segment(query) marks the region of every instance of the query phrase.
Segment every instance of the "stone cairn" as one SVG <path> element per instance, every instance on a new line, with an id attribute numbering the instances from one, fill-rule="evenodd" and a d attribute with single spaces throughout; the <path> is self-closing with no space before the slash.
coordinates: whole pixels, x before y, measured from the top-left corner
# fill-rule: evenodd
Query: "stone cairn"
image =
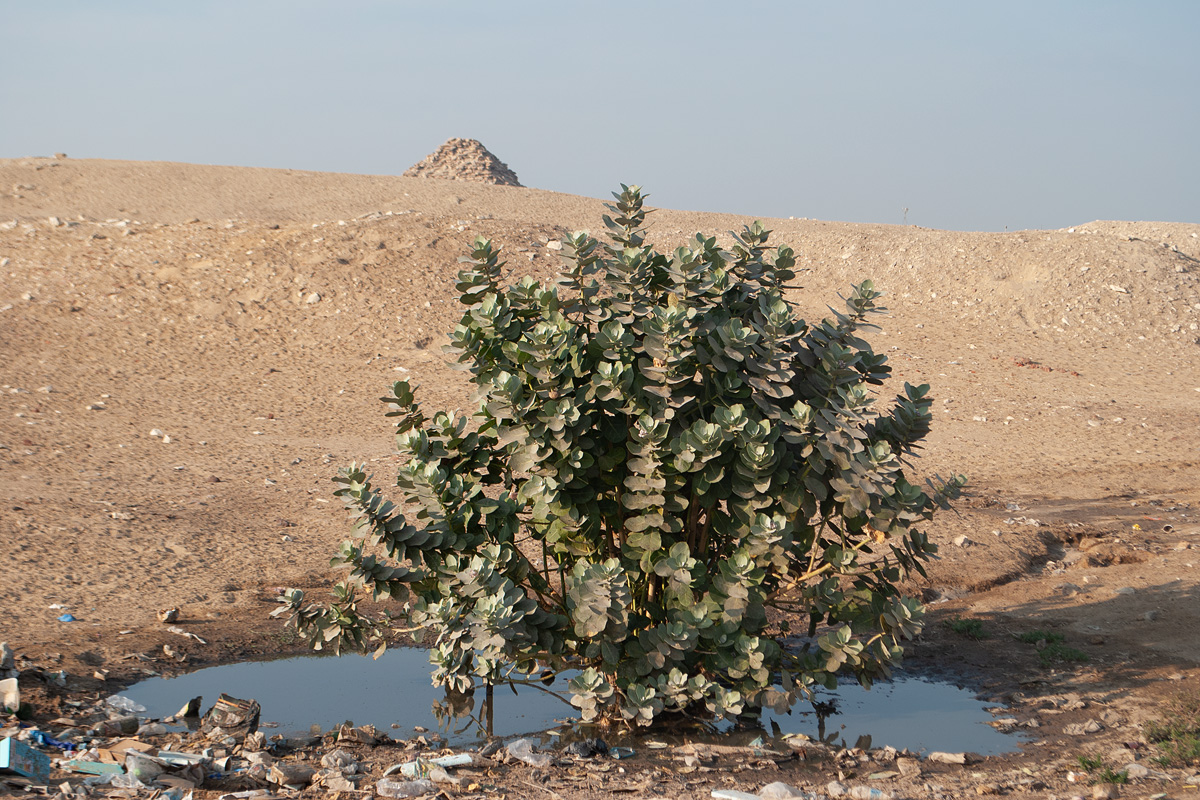
<path id="1" fill-rule="evenodd" d="M 460 138 L 451 138 L 436 151 L 404 172 L 404 177 L 417 177 L 469 181 L 497 185 L 522 187 L 516 174 L 477 140 Z"/>

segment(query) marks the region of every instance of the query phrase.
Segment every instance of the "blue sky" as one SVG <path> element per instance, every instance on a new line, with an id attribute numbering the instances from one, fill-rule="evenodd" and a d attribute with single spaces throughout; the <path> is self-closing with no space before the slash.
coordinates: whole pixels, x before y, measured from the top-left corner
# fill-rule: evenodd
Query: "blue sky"
<path id="1" fill-rule="evenodd" d="M 1200 2 L 702 2 L 425 2 L 254 0 L 188 3 L 0 0 L 0 158 L 65 152 L 74 157 L 173 161 L 397 175 L 452 136 L 478 138 L 530 186 L 600 198 L 622 182 L 642 184 L 656 205 L 685 209 L 893 224 L 908 224 L 963 230 L 1058 228 L 1102 218 L 1200 222 L 1200 123 Z"/>

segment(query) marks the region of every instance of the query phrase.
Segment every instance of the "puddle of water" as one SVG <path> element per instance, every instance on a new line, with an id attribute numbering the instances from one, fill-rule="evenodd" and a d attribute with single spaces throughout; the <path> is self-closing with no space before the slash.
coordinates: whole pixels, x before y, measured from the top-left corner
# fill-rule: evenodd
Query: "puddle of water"
<path id="1" fill-rule="evenodd" d="M 204 708 L 210 707 L 220 693 L 257 700 L 262 705 L 262 721 L 278 724 L 267 733 L 307 734 L 314 723 L 325 731 L 346 721 L 372 725 L 399 738 L 413 735 L 414 726 L 438 732 L 452 745 L 460 747 L 483 740 L 483 729 L 472 718 L 447 714 L 449 702 L 443 690 L 431 685 L 426 650 L 396 647 L 377 660 L 358 655 L 301 657 L 267 662 L 249 662 L 209 668 L 169 679 L 153 678 L 134 685 L 122 693 L 146 707 L 148 716 L 162 718 L 176 713 L 191 697 L 204 696 Z M 799 703 L 789 715 L 763 712 L 761 729 L 748 736 L 803 733 L 814 738 L 836 734 L 835 742 L 853 746 L 862 737 L 870 737 L 871 746 L 924 751 L 969 751 L 987 755 L 1016 751 L 1020 738 L 1000 733 L 985 723 L 993 718 L 971 692 L 947 683 L 901 675 L 868 691 L 854 684 L 820 696 L 820 700 L 834 703 L 837 711 L 820 719 L 808 703 Z M 516 696 L 507 685 L 494 688 L 494 736 L 539 735 L 574 717 L 575 709 L 555 697 L 531 687 L 520 686 Z M 477 717 L 485 693 L 478 690 L 472 708 Z M 713 738 L 712 732 L 702 732 L 690 740 Z M 561 677 L 552 688 L 565 691 L 565 682 Z M 728 732 L 728 724 L 717 729 Z"/>

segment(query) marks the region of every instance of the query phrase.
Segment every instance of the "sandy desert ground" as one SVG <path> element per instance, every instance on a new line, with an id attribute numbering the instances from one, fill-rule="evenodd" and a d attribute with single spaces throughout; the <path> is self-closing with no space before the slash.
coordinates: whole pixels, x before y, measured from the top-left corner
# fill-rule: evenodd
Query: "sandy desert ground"
<path id="1" fill-rule="evenodd" d="M 396 377 L 415 378 L 428 405 L 465 408 L 465 382 L 442 361 L 439 346 L 461 312 L 452 286 L 458 258 L 478 234 L 504 247 L 511 274 L 551 275 L 558 259 L 547 245 L 573 229 L 600 232 L 601 201 L 531 189 L 441 180 L 154 163 L 23 157 L 0 161 L 0 635 L 31 664 L 78 673 L 78 691 L 107 691 L 89 676 L 98 664 L 111 670 L 114 687 L 145 669 L 184 669 L 161 652 L 165 642 L 195 665 L 282 652 L 295 645 L 269 613 L 277 586 L 327 586 L 327 558 L 349 530 L 329 478 L 351 460 L 372 462 L 381 478 L 392 468 L 392 437 L 378 397 Z M 1042 794 L 1072 794 L 1061 767 L 1080 753 L 1120 750 L 1174 693 L 1200 688 L 1200 224 L 1098 221 L 1063 230 L 974 233 L 796 219 L 770 219 L 774 241 L 793 244 L 806 271 L 794 299 L 806 318 L 818 318 L 847 286 L 868 277 L 887 293 L 888 315 L 871 341 L 891 358 L 896 380 L 932 384 L 937 418 L 919 469 L 970 476 L 969 496 L 930 527 L 943 555 L 913 589 L 932 603 L 929 631 L 911 650 L 913 664 L 954 672 L 1027 719 L 1046 709 L 1036 739 L 1020 756 L 994 759 L 940 778 L 965 792 L 973 785 L 1004 786 L 1025 766 L 1041 770 Z M 694 233 L 737 230 L 750 218 L 662 209 L 653 214 L 652 241 L 673 247 Z M 1036 628 L 1057 631 L 1089 661 L 1045 667 L 1013 635 Z M 207 646 L 167 633 L 154 612 L 173 605 Z M 978 618 L 993 635 L 978 643 L 950 633 L 942 620 Z M 1186 769 L 1170 784 L 1127 788 L 1126 793 L 1181 792 Z M 1103 729 L 1083 737 L 1066 732 L 1070 725 L 1095 718 Z M 1073 693 L 1086 701 L 1081 709 L 1058 702 Z"/>

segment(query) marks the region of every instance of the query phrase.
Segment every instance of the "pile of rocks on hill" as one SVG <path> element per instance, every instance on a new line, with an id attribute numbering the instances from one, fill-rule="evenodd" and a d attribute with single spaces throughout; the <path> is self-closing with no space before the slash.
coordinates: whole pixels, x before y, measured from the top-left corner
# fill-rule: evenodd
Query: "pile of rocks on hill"
<path id="1" fill-rule="evenodd" d="M 451 138 L 436 151 L 404 172 L 404 177 L 421 177 L 451 180 L 461 180 L 498 185 L 522 187 L 516 174 L 477 140 L 461 138 Z"/>

